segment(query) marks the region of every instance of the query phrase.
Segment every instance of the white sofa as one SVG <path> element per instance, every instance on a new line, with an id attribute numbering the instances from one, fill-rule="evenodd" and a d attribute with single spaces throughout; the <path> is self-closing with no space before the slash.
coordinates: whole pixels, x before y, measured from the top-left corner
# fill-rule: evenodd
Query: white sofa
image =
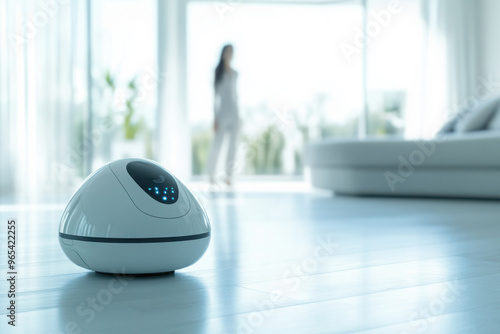
<path id="1" fill-rule="evenodd" d="M 310 167 L 312 185 L 319 188 L 330 189 L 339 194 L 360 195 L 404 196 L 456 197 L 467 198 L 487 198 L 500 199 L 500 96 L 495 96 L 480 101 L 462 110 L 443 126 L 436 139 L 429 141 L 411 141 L 390 139 L 355 141 L 328 140 L 307 145 L 304 153 L 306 165 Z"/>
<path id="2" fill-rule="evenodd" d="M 405 196 L 457 197 L 464 198 L 500 198 L 500 132 L 483 131 L 476 133 L 451 136 L 433 141 L 380 140 L 350 141 L 330 140 L 309 144 L 305 150 L 305 162 L 310 167 L 312 186 L 332 190 L 337 194 L 356 195 Z"/>

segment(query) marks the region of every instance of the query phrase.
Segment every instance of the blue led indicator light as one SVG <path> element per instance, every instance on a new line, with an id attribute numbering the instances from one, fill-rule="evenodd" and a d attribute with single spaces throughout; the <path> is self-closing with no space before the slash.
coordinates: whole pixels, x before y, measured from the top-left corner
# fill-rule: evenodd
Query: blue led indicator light
<path id="1" fill-rule="evenodd" d="M 172 197 L 172 200 L 174 200 L 174 197 Z"/>
<path id="2" fill-rule="evenodd" d="M 148 188 L 149 191 L 153 190 L 151 189 L 153 188 Z"/>
<path id="3" fill-rule="evenodd" d="M 163 197 L 163 200 L 166 201 L 167 199 L 167 197 Z"/>

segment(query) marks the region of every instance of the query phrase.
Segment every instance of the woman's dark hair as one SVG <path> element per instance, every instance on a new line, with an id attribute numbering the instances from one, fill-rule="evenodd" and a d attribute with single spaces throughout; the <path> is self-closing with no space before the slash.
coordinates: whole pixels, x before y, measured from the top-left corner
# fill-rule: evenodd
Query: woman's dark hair
<path id="1" fill-rule="evenodd" d="M 230 44 L 227 44 L 223 46 L 218 64 L 215 70 L 215 75 L 214 86 L 218 86 L 217 85 L 222 79 L 225 70 L 224 61 L 224 53 L 225 53 L 227 49 L 231 49 L 234 47 Z"/>

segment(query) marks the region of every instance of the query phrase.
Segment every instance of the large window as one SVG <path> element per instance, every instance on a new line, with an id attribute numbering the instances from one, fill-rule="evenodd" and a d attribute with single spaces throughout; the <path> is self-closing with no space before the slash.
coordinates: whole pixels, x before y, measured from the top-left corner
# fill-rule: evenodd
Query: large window
<path id="1" fill-rule="evenodd" d="M 155 0 L 106 0 L 92 2 L 91 31 L 92 77 L 92 90 L 93 114 L 91 138 L 93 145 L 93 170 L 105 163 L 117 159 L 131 157 L 140 157 L 153 158 L 154 131 L 156 131 L 157 97 L 157 83 L 159 79 L 157 68 L 157 5 Z"/>
<path id="2" fill-rule="evenodd" d="M 353 26 L 362 27 L 363 10 L 360 1 L 348 1 L 340 4 L 320 5 L 248 4 L 238 3 L 232 7 L 203 2 L 191 2 L 188 6 L 188 105 L 192 134 L 194 174 L 204 174 L 209 152 L 213 114 L 213 72 L 219 57 L 221 47 L 226 43 L 232 43 L 235 48 L 234 66 L 239 72 L 239 92 L 241 108 L 242 128 L 239 160 L 240 174 L 301 174 L 303 145 L 309 140 L 327 137 L 358 137 L 359 121 L 363 108 L 362 61 L 347 63 L 340 46 L 341 42 L 352 38 Z"/>
<path id="3" fill-rule="evenodd" d="M 371 0 L 367 2 L 367 29 L 366 69 L 367 103 L 368 108 L 367 123 L 367 136 L 406 135 L 410 136 L 414 134 L 419 122 L 421 91 L 422 47 L 423 26 L 422 22 L 420 1 L 404 1 Z"/>
<path id="4" fill-rule="evenodd" d="M 302 171 L 302 151 L 308 141 L 326 138 L 357 138 L 369 136 L 418 136 L 422 127 L 422 69 L 429 60 L 422 53 L 425 29 L 420 10 L 421 1 L 355 0 L 324 2 L 219 2 L 188 0 L 92 0 L 59 4 L 54 15 L 46 14 L 46 8 L 35 0 L 0 2 L 0 155 L 1 167 L 0 193 L 8 194 L 16 189 L 28 194 L 72 189 L 93 170 L 110 160 L 133 156 L 178 162 L 187 175 L 190 160 L 193 175 L 204 175 L 212 138 L 213 102 L 213 74 L 223 44 L 232 43 L 235 48 L 234 67 L 238 70 L 242 125 L 238 161 L 238 174 L 300 175 Z M 438 110 L 424 119 L 441 119 L 445 111 Z M 188 145 L 190 135 L 192 155 L 184 154 Z M 435 76 L 446 86 L 442 73 Z M 177 152 L 171 148 L 183 146 Z"/>

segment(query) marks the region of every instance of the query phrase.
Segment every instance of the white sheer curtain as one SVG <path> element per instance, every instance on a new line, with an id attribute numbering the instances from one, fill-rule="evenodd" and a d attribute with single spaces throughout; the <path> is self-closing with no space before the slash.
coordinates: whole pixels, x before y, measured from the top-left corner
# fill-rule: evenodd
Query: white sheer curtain
<path id="1" fill-rule="evenodd" d="M 0 4 L 0 196 L 12 192 L 14 188 L 13 175 L 13 156 L 14 152 L 13 148 L 10 144 L 14 142 L 15 137 L 13 113 L 7 111 L 11 108 L 14 108 L 14 101 L 8 98 L 11 86 L 14 80 L 11 76 L 9 69 L 9 65 L 12 61 L 13 55 L 6 52 L 7 38 L 6 30 L 9 25 L 9 19 L 7 13 L 12 2 L 1 1 Z"/>
<path id="2" fill-rule="evenodd" d="M 84 24 L 84 2 L 73 2 L 61 1 L 41 2 L 34 0 L 8 0 L 0 2 L 0 163 L 0 195 L 10 197 L 19 194 L 22 198 L 51 193 L 69 187 L 75 176 L 80 174 L 78 164 L 71 164 L 81 136 L 77 130 L 84 126 L 85 88 L 81 66 L 84 62 L 80 48 Z"/>
<path id="3" fill-rule="evenodd" d="M 422 0 L 422 11 L 424 24 L 426 31 L 424 45 L 423 63 L 421 124 L 420 137 L 431 137 L 446 118 L 459 111 L 460 107 L 474 100 L 474 93 L 478 83 L 478 66 L 477 62 L 478 34 L 477 28 L 478 24 L 477 1 L 473 0 Z"/>

